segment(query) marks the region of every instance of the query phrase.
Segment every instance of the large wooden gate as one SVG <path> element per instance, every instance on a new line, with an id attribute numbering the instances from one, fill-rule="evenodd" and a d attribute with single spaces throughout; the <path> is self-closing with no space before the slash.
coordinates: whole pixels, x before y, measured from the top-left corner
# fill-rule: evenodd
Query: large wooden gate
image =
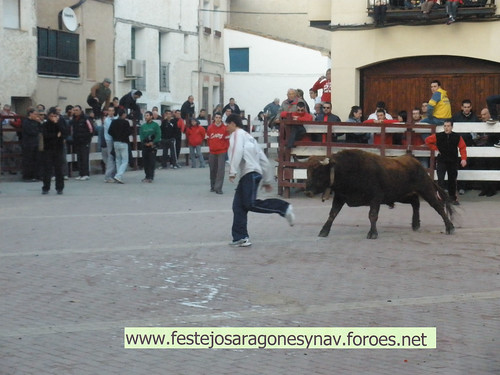
<path id="1" fill-rule="evenodd" d="M 409 111 L 415 107 L 420 107 L 423 101 L 427 101 L 431 98 L 430 82 L 435 79 L 440 80 L 443 88 L 447 91 L 451 101 L 453 113 L 459 111 L 462 99 L 471 99 L 475 113 L 479 114 L 480 110 L 486 106 L 485 97 L 494 94 L 500 94 L 500 64 L 484 60 L 452 56 L 422 56 L 418 57 L 396 59 L 361 69 L 361 105 L 365 114 L 374 112 L 377 101 L 385 101 L 389 111 L 393 116 L 402 110 Z"/>

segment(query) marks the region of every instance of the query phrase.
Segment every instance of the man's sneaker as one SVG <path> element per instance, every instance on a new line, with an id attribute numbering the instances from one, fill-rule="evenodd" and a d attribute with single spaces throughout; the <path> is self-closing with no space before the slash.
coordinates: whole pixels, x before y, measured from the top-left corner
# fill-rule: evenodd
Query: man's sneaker
<path id="1" fill-rule="evenodd" d="M 458 200 L 454 200 L 453 202 L 452 200 L 452 204 L 457 206 L 461 204 L 459 202 Z"/>
<path id="2" fill-rule="evenodd" d="M 76 180 L 81 180 L 82 176 L 79 176 L 74 179 Z"/>
<path id="3" fill-rule="evenodd" d="M 85 181 L 89 180 L 89 176 L 82 176 L 79 180 L 81 181 Z"/>
<path id="4" fill-rule="evenodd" d="M 285 216 L 286 219 L 290 226 L 293 226 L 295 222 L 295 215 L 293 211 L 293 208 L 291 204 L 290 203 L 286 211 Z"/>
<path id="5" fill-rule="evenodd" d="M 494 144 L 494 147 L 500 148 L 500 140 L 498 143 Z"/>
<path id="6" fill-rule="evenodd" d="M 248 247 L 252 245 L 249 239 L 250 238 L 244 238 L 236 241 L 232 241 L 229 245 L 237 247 Z"/>
<path id="7" fill-rule="evenodd" d="M 103 182 L 108 183 L 115 183 L 115 180 L 113 179 L 105 179 L 105 181 Z"/>
<path id="8" fill-rule="evenodd" d="M 115 181 L 120 184 L 124 184 L 124 182 L 119 178 L 115 176 L 114 178 L 113 176 L 114 181 Z"/>
<path id="9" fill-rule="evenodd" d="M 69 177 L 68 176 L 64 176 L 64 180 L 69 180 Z"/>
<path id="10" fill-rule="evenodd" d="M 463 189 L 459 189 L 459 195 L 464 195 L 465 194 L 465 190 Z"/>

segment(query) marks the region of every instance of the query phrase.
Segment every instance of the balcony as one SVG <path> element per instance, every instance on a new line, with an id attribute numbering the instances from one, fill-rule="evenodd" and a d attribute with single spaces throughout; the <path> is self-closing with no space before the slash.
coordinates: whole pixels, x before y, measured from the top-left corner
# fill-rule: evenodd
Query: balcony
<path id="1" fill-rule="evenodd" d="M 435 5 L 429 15 L 425 17 L 419 6 L 412 8 L 405 7 L 405 3 L 409 3 L 411 1 L 399 0 L 390 0 L 386 15 L 386 26 L 399 25 L 424 25 L 442 23 L 448 16 L 446 12 L 445 0 L 443 0 L 441 5 Z M 464 0 L 464 4 L 459 6 L 456 21 L 473 21 L 471 22 L 485 21 L 500 20 L 496 13 L 496 7 L 495 0 Z M 374 17 L 374 10 L 369 0 L 367 7 L 369 16 Z"/>
<path id="2" fill-rule="evenodd" d="M 445 4 L 447 0 L 441 0 L 442 5 L 435 5 L 428 17 L 424 16 L 419 5 L 425 1 L 417 1 L 418 6 L 414 8 L 405 7 L 405 3 L 409 3 L 411 1 L 399 0 L 389 0 L 386 15 L 385 26 L 410 25 L 418 25 L 440 24 L 444 23 L 447 17 Z M 471 22 L 500 21 L 500 15 L 496 14 L 497 9 L 496 4 L 496 0 L 464 0 L 464 4 L 459 6 L 456 21 Z M 323 13 L 323 16 L 315 16 L 310 19 L 310 26 L 330 31 L 345 30 L 357 30 L 370 29 L 375 27 L 375 22 L 369 22 L 353 24 L 332 24 L 328 13 Z M 374 18 L 374 13 L 373 0 L 366 0 L 367 15 Z"/>

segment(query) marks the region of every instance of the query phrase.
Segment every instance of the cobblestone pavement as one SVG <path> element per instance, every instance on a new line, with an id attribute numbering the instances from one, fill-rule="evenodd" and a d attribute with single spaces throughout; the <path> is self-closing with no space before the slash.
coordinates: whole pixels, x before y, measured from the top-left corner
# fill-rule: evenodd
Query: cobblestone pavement
<path id="1" fill-rule="evenodd" d="M 343 208 L 328 238 L 316 237 L 327 217 L 330 203 L 293 194 L 291 199 L 298 218 L 293 229 L 278 215 L 249 214 L 252 248 L 229 248 L 233 186 L 226 181 L 223 196 L 208 192 L 208 169 L 183 168 L 179 170 L 158 170 L 154 184 L 141 184 L 142 172 L 126 172 L 124 185 L 104 184 L 102 175 L 92 176 L 90 181 L 68 181 L 63 195 L 41 195 L 41 183 L 4 182 L 0 184 L 0 375 L 35 374 L 172 374 L 176 375 L 211 374 L 500 374 L 500 263 L 498 211 L 500 197 L 482 198 L 473 190 L 463 196 L 454 236 L 445 235 L 442 220 L 425 202 L 421 206 L 422 229 L 416 233 L 410 229 L 411 207 L 404 205 L 381 209 L 378 240 L 365 240 L 369 225 L 367 208 Z M 128 326 L 257 327 L 375 327 L 398 326 L 437 327 L 437 349 L 379 350 L 254 349 L 250 350 L 138 350 L 124 349 L 123 329 Z"/>

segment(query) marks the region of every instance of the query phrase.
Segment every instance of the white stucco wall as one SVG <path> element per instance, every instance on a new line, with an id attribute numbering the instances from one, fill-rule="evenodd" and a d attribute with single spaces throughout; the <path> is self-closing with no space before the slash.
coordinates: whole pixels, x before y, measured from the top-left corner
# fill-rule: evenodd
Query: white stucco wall
<path id="1" fill-rule="evenodd" d="M 224 105 L 229 102 L 229 98 L 234 97 L 240 108 L 253 117 L 275 98 L 286 99 L 287 88 L 301 88 L 305 93 L 305 98 L 310 106 L 312 102 L 309 98 L 308 90 L 320 76 L 324 74 L 330 63 L 329 58 L 314 50 L 253 35 L 225 28 L 224 37 L 225 63 L 226 67 L 224 99 Z M 249 72 L 229 72 L 229 48 L 249 48 Z"/>
<path id="2" fill-rule="evenodd" d="M 33 34 L 33 30 L 36 26 L 35 6 L 33 0 L 21 0 L 21 20 L 19 29 L 12 29 L 4 28 L 3 21 L 4 16 L 3 9 L 3 1 L 0 1 L 0 78 L 1 85 L 0 96 L 0 103 L 5 104 L 11 104 L 11 97 L 30 97 L 34 91 L 36 86 L 37 44 L 36 34 Z"/>

